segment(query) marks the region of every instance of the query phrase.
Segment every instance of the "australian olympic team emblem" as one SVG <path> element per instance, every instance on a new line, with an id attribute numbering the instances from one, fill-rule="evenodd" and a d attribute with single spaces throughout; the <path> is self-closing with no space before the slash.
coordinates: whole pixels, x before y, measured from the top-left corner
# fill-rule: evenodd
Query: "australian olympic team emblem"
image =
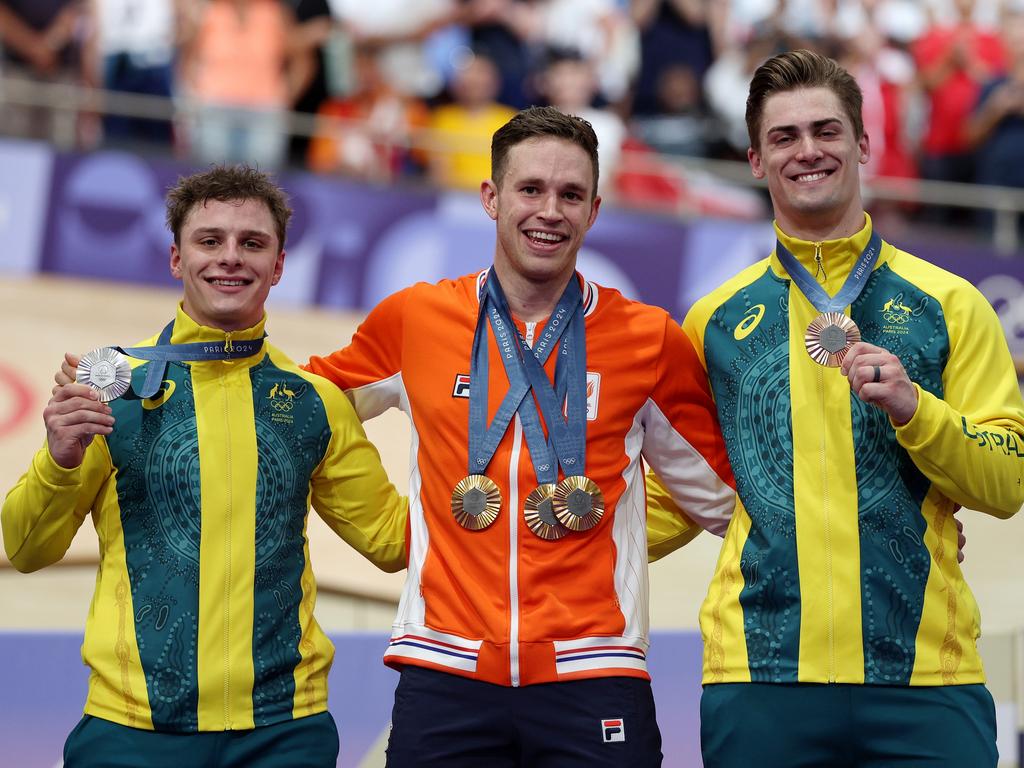
<path id="1" fill-rule="evenodd" d="M 886 323 L 893 325 L 904 325 L 909 321 L 913 313 L 912 309 L 901 303 L 898 297 L 890 300 L 886 302 L 881 311 Z"/>
<path id="2" fill-rule="evenodd" d="M 913 320 L 921 316 L 928 302 L 928 297 L 922 297 L 915 308 L 905 303 L 904 295 L 901 291 L 887 301 L 879 311 L 883 319 L 882 333 L 893 335 L 907 335 L 910 331 L 908 325 Z"/>
<path id="3" fill-rule="evenodd" d="M 291 413 L 295 406 L 296 401 L 305 393 L 306 384 L 291 384 L 283 382 L 277 382 L 271 388 L 267 397 L 272 412 L 272 420 L 276 422 L 283 422 L 291 424 L 293 420 Z"/>
<path id="4" fill-rule="evenodd" d="M 295 392 L 282 383 L 274 385 L 270 391 L 268 398 L 272 409 L 279 412 L 290 412 L 294 407 Z"/>

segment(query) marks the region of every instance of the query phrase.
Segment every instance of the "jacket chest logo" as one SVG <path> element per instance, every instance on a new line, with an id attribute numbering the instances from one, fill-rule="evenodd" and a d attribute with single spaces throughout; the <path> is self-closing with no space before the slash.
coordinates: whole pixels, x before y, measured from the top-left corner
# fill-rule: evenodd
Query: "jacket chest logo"
<path id="1" fill-rule="evenodd" d="M 160 389 L 150 398 L 141 400 L 141 404 L 144 410 L 154 410 L 164 405 L 170 399 L 174 392 L 176 387 L 175 382 L 169 379 L 166 379 L 161 382 Z"/>
<path id="2" fill-rule="evenodd" d="M 600 373 L 588 371 L 586 375 L 586 387 L 587 421 L 593 421 L 597 419 L 600 394 L 601 378 Z M 455 398 L 470 399 L 470 374 L 456 374 L 451 396 Z"/>
<path id="3" fill-rule="evenodd" d="M 765 304 L 758 304 L 747 309 L 745 315 L 736 326 L 733 333 L 734 337 L 737 341 L 741 341 L 751 334 L 757 327 L 763 318 L 765 313 Z"/>
<path id="4" fill-rule="evenodd" d="M 266 398 L 271 411 L 271 420 L 277 423 L 293 424 L 294 420 L 292 413 L 296 402 L 304 393 L 307 385 L 303 384 L 297 386 L 293 383 L 278 382 L 273 384 Z"/>
<path id="5" fill-rule="evenodd" d="M 909 325 L 923 312 L 927 301 L 924 297 L 916 309 L 904 304 L 904 294 L 900 292 L 886 301 L 880 312 L 883 320 L 882 333 L 890 335 L 907 335 L 910 331 Z"/>
<path id="6" fill-rule="evenodd" d="M 457 374 L 455 378 L 452 394 L 452 398 L 459 398 L 468 399 L 470 396 L 470 374 Z"/>
<path id="7" fill-rule="evenodd" d="M 599 373 L 588 371 L 586 375 L 587 387 L 587 420 L 592 421 L 596 420 L 598 416 L 598 409 L 600 392 L 601 376 Z"/>

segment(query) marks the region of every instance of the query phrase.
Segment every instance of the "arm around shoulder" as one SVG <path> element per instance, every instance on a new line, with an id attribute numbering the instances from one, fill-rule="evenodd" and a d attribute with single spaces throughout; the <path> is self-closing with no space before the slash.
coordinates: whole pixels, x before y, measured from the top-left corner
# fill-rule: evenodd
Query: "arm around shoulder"
<path id="1" fill-rule="evenodd" d="M 663 484 L 653 472 L 648 472 L 645 480 L 647 497 L 647 526 L 648 562 L 655 562 L 692 541 L 702 531 L 701 527 L 687 516 L 679 507 Z"/>
<path id="2" fill-rule="evenodd" d="M 691 339 L 668 317 L 664 347 L 660 357 L 654 390 L 645 424 L 643 455 L 657 476 L 657 481 L 647 480 L 649 533 L 652 519 L 662 525 L 667 516 L 675 515 L 679 521 L 673 524 L 675 533 L 656 532 L 652 535 L 668 535 L 664 543 L 675 542 L 663 555 L 693 538 L 687 531 L 688 526 L 695 524 L 718 535 L 725 535 L 735 504 L 734 481 L 706 372 Z"/>
<path id="3" fill-rule="evenodd" d="M 391 385 L 400 373 L 404 314 L 407 298 L 411 289 L 405 289 L 385 299 L 373 309 L 357 329 L 349 344 L 323 357 L 313 355 L 304 368 L 330 381 L 347 394 L 354 404 L 360 420 L 369 419 L 400 403 L 400 389 Z"/>

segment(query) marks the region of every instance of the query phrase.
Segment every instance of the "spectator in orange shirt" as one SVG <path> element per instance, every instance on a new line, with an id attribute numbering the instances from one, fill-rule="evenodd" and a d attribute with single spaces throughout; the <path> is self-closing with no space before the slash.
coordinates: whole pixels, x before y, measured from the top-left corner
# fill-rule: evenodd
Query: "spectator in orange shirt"
<path id="1" fill-rule="evenodd" d="M 201 11 L 194 38 L 185 46 L 182 55 L 183 78 L 188 92 L 200 104 L 193 149 L 200 161 L 206 163 L 245 162 L 265 168 L 278 167 L 284 159 L 288 137 L 285 113 L 291 107 L 311 68 L 312 48 L 299 45 L 294 14 L 279 0 L 210 0 Z"/>
<path id="2" fill-rule="evenodd" d="M 422 154 L 411 149 L 415 133 L 426 126 L 430 116 L 426 105 L 418 99 L 401 94 L 389 83 L 379 64 L 380 46 L 365 42 L 356 48 L 353 63 L 354 91 L 345 98 L 331 99 L 324 103 L 318 112 L 318 128 L 309 148 L 308 165 L 313 171 L 324 173 L 338 172 L 369 179 L 388 180 L 422 164 Z"/>

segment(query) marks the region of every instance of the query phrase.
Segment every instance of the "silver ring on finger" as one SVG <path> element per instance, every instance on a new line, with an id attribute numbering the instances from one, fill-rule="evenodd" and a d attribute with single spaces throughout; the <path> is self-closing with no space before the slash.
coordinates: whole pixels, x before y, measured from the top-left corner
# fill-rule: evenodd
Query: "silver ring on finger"
<path id="1" fill-rule="evenodd" d="M 873 365 L 873 376 L 872 383 L 880 383 L 880 378 L 881 370 L 879 365 Z"/>

